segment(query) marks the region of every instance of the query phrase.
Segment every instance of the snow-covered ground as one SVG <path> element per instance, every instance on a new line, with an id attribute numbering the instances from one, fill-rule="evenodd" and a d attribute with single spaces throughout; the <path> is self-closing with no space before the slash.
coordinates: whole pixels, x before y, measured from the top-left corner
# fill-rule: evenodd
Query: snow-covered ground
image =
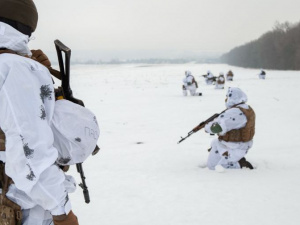
<path id="1" fill-rule="evenodd" d="M 300 219 L 300 106 L 300 71 L 267 71 L 266 81 L 258 79 L 259 70 L 239 68 L 220 64 L 185 64 L 183 65 L 108 65 L 97 66 L 77 65 L 71 67 L 71 86 L 75 96 L 84 100 L 86 106 L 94 112 L 97 116 L 101 131 L 99 142 L 101 149 L 97 155 L 89 158 L 83 165 L 91 199 L 90 204 L 85 204 L 79 186 L 75 193 L 70 195 L 74 211 L 78 216 L 80 224 L 127 225 L 300 225 Z M 178 145 L 177 142 L 199 123 L 212 115 L 225 109 L 225 94 L 229 86 L 239 87 L 247 93 L 249 103 L 256 112 L 256 133 L 253 146 L 246 157 L 257 169 L 227 170 L 221 173 L 204 168 L 208 154 L 207 150 L 213 137 L 201 130 Z M 231 68 L 234 73 L 234 82 L 225 82 L 225 90 L 215 90 L 213 86 L 207 86 L 202 75 L 209 69 L 217 76 L 221 70 L 225 73 Z M 185 70 L 190 70 L 198 82 L 203 97 L 183 97 L 181 88 Z M 79 181 L 79 175 L 73 167 L 70 172 Z"/>

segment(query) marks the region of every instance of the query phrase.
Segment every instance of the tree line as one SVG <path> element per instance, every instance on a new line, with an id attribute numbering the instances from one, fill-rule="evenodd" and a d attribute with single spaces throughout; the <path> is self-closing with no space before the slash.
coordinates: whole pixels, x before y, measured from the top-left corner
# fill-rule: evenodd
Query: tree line
<path id="1" fill-rule="evenodd" d="M 241 46 L 236 47 L 227 53 L 220 57 L 221 62 L 236 66 L 242 67 L 259 68 L 269 69 L 286 70 L 300 70 L 300 23 L 292 24 L 288 22 L 282 23 L 276 22 L 272 30 L 264 34 L 258 39 L 245 44 Z"/>

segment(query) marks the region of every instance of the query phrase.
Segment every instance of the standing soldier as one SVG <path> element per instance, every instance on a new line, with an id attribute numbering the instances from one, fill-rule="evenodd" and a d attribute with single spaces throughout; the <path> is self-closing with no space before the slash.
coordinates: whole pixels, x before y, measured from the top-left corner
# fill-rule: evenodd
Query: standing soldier
<path id="1" fill-rule="evenodd" d="M 222 166 L 223 168 L 234 169 L 246 168 L 253 169 L 253 167 L 244 157 L 252 146 L 253 144 L 253 138 L 255 131 L 255 114 L 252 108 L 246 104 L 247 100 L 246 94 L 240 88 L 229 88 L 226 97 L 226 105 L 227 109 L 212 121 L 205 125 L 205 131 L 209 133 L 218 135 L 218 139 L 214 139 L 212 142 L 207 163 L 208 168 L 214 170 L 218 166 Z"/>
<path id="2" fill-rule="evenodd" d="M 185 78 L 183 80 L 183 85 L 182 87 L 183 91 L 183 95 L 186 96 L 188 95 L 187 91 L 189 91 L 191 96 L 201 96 L 202 94 L 203 93 L 196 92 L 197 87 L 198 89 L 198 84 L 194 77 L 191 73 L 190 71 L 185 71 Z"/>
<path id="3" fill-rule="evenodd" d="M 30 0 L 0 0 L 0 96 L 1 105 L 0 110 L 1 144 L 0 160 L 1 176 L 1 211 L 0 224 L 44 225 L 48 224 L 63 225 L 78 225 L 77 217 L 72 213 L 68 192 L 74 191 L 74 182 L 66 178 L 65 174 L 56 163 L 58 156 L 58 150 L 53 146 L 54 140 L 51 125 L 55 107 L 55 100 L 53 83 L 50 73 L 46 67 L 30 58 L 32 54 L 28 47 L 29 38 L 36 28 L 38 19 L 38 14 L 34 2 Z"/>

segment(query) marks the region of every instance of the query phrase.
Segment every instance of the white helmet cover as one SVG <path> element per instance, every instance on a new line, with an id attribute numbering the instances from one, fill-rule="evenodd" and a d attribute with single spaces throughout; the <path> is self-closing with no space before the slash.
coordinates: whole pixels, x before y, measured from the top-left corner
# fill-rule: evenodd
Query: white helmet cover
<path id="1" fill-rule="evenodd" d="M 248 99 L 247 100 L 247 95 L 239 88 L 233 87 L 229 87 L 226 96 L 227 97 L 226 106 L 228 108 L 232 107 L 234 105 L 241 103 L 246 103 Z"/>
<path id="2" fill-rule="evenodd" d="M 58 150 L 58 155 L 57 163 L 61 165 L 70 165 L 83 162 L 93 151 L 96 147 L 100 132 L 96 118 L 96 117 L 91 111 L 86 108 L 67 100 L 58 100 L 55 105 L 55 109 L 51 126 L 54 136 L 54 145 Z"/>

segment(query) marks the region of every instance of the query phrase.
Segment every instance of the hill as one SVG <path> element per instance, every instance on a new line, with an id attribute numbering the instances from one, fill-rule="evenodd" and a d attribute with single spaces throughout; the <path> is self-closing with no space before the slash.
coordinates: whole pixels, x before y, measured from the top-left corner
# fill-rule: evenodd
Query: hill
<path id="1" fill-rule="evenodd" d="M 221 62 L 236 66 L 254 68 L 260 68 L 282 70 L 300 70 L 300 23 L 295 24 L 291 24 L 287 22 L 283 23 L 279 23 L 277 22 L 274 27 L 273 30 L 266 33 L 256 40 L 252 41 L 241 46 L 236 47 L 227 53 L 220 57 Z"/>

